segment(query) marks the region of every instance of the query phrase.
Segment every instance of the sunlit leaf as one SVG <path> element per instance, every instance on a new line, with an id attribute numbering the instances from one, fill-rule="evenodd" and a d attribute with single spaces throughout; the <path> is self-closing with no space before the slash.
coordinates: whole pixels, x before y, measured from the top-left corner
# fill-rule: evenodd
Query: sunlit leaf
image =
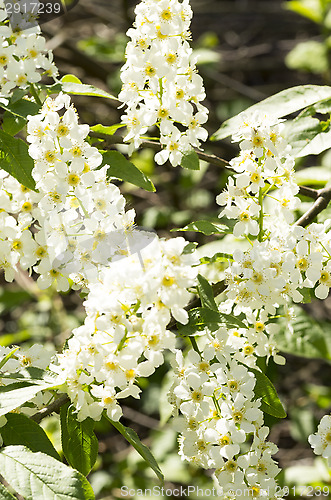
<path id="1" fill-rule="evenodd" d="M 35 452 L 40 451 L 58 460 L 61 460 L 59 456 L 44 430 L 39 425 L 24 414 L 9 413 L 6 415 L 7 423 L 1 429 L 1 435 L 3 439 L 4 445 L 24 445 L 32 451 Z"/>
<path id="2" fill-rule="evenodd" d="M 143 444 L 140 440 L 136 432 L 132 429 L 123 425 L 123 424 L 117 421 L 114 421 L 107 417 L 106 417 L 111 423 L 124 437 L 136 450 L 143 458 L 152 469 L 160 480 L 163 482 L 164 478 L 163 474 L 159 466 L 151 452 L 148 447 Z"/>
<path id="3" fill-rule="evenodd" d="M 31 174 L 34 164 L 34 163 L 28 152 L 28 145 L 22 140 L 18 138 L 14 138 L 9 134 L 1 130 L 0 131 L 0 149 L 2 153 L 0 157 L 0 167 L 6 171 L 19 181 L 21 184 L 30 189 L 35 190 L 35 182 Z"/>
<path id="4" fill-rule="evenodd" d="M 263 373 L 256 369 L 250 368 L 249 370 L 254 373 L 256 380 L 256 384 L 254 388 L 254 392 L 256 397 L 261 399 L 261 404 L 260 409 L 264 412 L 278 418 L 285 418 L 287 415 L 281 402 L 277 394 L 276 390 L 274 386 L 268 377 Z"/>
<path id="5" fill-rule="evenodd" d="M 62 88 L 63 92 L 74 95 L 80 95 L 100 97 L 110 99 L 119 100 L 117 98 L 105 91 L 88 84 L 83 84 L 78 78 L 73 75 L 65 75 L 61 80 Z"/>
<path id="6" fill-rule="evenodd" d="M 132 163 L 125 158 L 120 152 L 116 151 L 108 151 L 103 154 L 103 165 L 108 164 L 109 166 L 107 173 L 109 177 L 114 177 L 130 183 L 142 188 L 146 190 L 151 192 L 155 191 L 155 187 L 149 178 Z"/>
<path id="7" fill-rule="evenodd" d="M 94 427 L 95 423 L 92 419 L 88 418 L 81 422 L 78 421 L 74 412 L 74 408 L 68 404 L 61 407 L 60 415 L 61 419 L 61 439 L 63 452 L 69 464 L 80 472 L 85 476 L 90 472 L 97 459 L 98 451 L 98 441 L 94 432 Z"/>
<path id="8" fill-rule="evenodd" d="M 26 500 L 71 500 L 75 499 L 84 500 L 94 500 L 94 494 L 90 485 L 84 476 L 77 471 L 65 465 L 54 458 L 44 453 L 31 451 L 27 448 L 23 446 L 8 446 L 0 450 L 0 465 L 1 475 L 10 486 Z"/>
<path id="9" fill-rule="evenodd" d="M 274 118 L 279 118 L 284 117 L 292 113 L 323 100 L 331 98 L 331 87 L 327 86 L 309 85 L 303 85 L 289 88 L 278 93 L 250 107 L 244 111 L 246 117 L 252 116 L 256 111 L 260 111 Z M 213 140 L 221 140 L 233 134 L 242 123 L 242 114 L 239 114 L 224 122 L 218 130 L 212 137 Z"/>
<path id="10" fill-rule="evenodd" d="M 172 229 L 172 231 L 191 231 L 200 232 L 206 235 L 219 234 L 223 234 L 229 230 L 229 228 L 223 224 L 216 223 L 205 220 L 201 220 L 190 223 L 186 226 L 182 228 L 177 229 Z"/>

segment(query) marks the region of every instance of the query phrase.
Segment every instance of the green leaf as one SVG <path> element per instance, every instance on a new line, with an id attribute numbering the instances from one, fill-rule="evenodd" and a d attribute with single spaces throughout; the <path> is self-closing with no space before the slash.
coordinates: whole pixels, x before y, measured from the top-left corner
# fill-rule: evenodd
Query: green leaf
<path id="1" fill-rule="evenodd" d="M 195 251 L 198 244 L 195 242 L 189 242 L 184 248 L 182 252 L 182 254 L 190 254 L 194 252 Z"/>
<path id="2" fill-rule="evenodd" d="M 10 446 L 3 448 L 0 452 L 0 466 L 1 474 L 7 483 L 26 500 L 94 500 L 95 497 L 91 486 L 83 475 L 44 453 L 38 452 L 36 453 L 23 446 Z"/>
<path id="3" fill-rule="evenodd" d="M 24 445 L 32 451 L 35 452 L 40 451 L 60 461 L 61 460 L 53 445 L 44 430 L 35 422 L 23 414 L 9 413 L 6 416 L 7 421 L 6 425 L 1 428 L 1 435 L 6 446 L 11 445 Z"/>
<path id="4" fill-rule="evenodd" d="M 323 12 L 321 6 L 320 0 L 291 0 L 284 3 L 284 7 L 287 9 L 297 13 L 302 16 L 305 17 L 318 24 L 323 24 Z"/>
<path id="5" fill-rule="evenodd" d="M 183 228 L 177 229 L 173 229 L 170 231 L 191 231 L 200 232 L 208 236 L 214 234 L 223 234 L 229 232 L 229 228 L 222 224 L 215 223 L 205 220 L 198 220 L 200 221 L 193 222 L 189 224 Z"/>
<path id="6" fill-rule="evenodd" d="M 6 110 L 3 116 L 3 121 L 2 125 L 4 132 L 5 132 L 12 136 L 16 135 L 17 133 L 23 129 L 26 123 L 26 119 L 17 116 L 7 111 Z"/>
<path id="7" fill-rule="evenodd" d="M 5 132 L 13 136 L 17 134 L 26 124 L 28 115 L 34 115 L 38 113 L 40 106 L 33 102 L 26 99 L 22 99 L 17 100 L 12 97 L 11 101 L 6 105 L 0 103 L 0 107 L 6 110 L 3 116 L 3 124 L 2 124 L 4 132 Z"/>
<path id="8" fill-rule="evenodd" d="M 239 319 L 232 315 L 224 314 L 209 308 L 203 307 L 197 307 L 199 308 L 194 308 L 188 311 L 189 320 L 187 324 L 183 325 L 181 323 L 177 323 L 178 331 L 179 335 L 184 337 L 188 336 L 197 335 L 204 331 L 207 326 L 212 331 L 217 330 L 221 325 L 225 325 L 229 328 L 246 328 L 246 325 Z"/>
<path id="9" fill-rule="evenodd" d="M 312 358 L 319 358 L 331 360 L 331 326 L 330 322 L 321 320 L 317 321 L 313 318 L 304 310 L 300 306 L 293 305 L 295 317 L 291 322 L 293 329 L 293 333 L 290 332 L 285 321 L 282 319 L 278 320 L 281 327 L 279 332 L 275 334 L 274 338 L 277 346 L 281 351 L 297 356 Z"/>
<path id="10" fill-rule="evenodd" d="M 78 422 L 75 415 L 73 406 L 68 404 L 61 408 L 60 414 L 61 422 L 61 439 L 63 452 L 69 464 L 80 472 L 85 476 L 90 472 L 97 459 L 98 451 L 98 441 L 95 435 L 94 430 L 95 423 L 90 417 L 81 422 Z"/>
<path id="11" fill-rule="evenodd" d="M 325 43 L 320 42 L 313 40 L 303 42 L 299 43 L 286 55 L 285 60 L 286 65 L 291 69 L 304 71 L 318 74 L 322 74 L 329 70 L 328 53 L 328 48 Z"/>
<path id="12" fill-rule="evenodd" d="M 268 377 L 263 373 L 258 370 L 249 367 L 249 370 L 255 374 L 256 380 L 256 384 L 254 390 L 254 392 L 257 398 L 261 398 L 261 404 L 260 409 L 264 412 L 270 415 L 274 416 L 278 418 L 286 418 L 287 415 L 281 402 L 278 397 L 276 390 L 274 386 Z"/>
<path id="13" fill-rule="evenodd" d="M 19 371 L 14 373 L 1 373 L 1 378 L 6 378 L 15 380 L 17 382 L 27 382 L 34 385 L 49 383 L 49 384 L 54 385 L 56 384 L 58 376 L 57 374 L 48 370 L 44 370 L 40 368 L 31 366 L 32 367 L 27 367 L 23 368 Z"/>
<path id="14" fill-rule="evenodd" d="M 201 302 L 202 307 L 214 310 L 218 312 L 218 308 L 214 298 L 213 288 L 212 287 L 206 278 L 199 274 L 198 275 L 197 277 L 198 281 L 198 292 Z"/>
<path id="15" fill-rule="evenodd" d="M 26 99 L 22 98 L 23 99 L 15 100 L 11 99 L 11 101 L 6 105 L 0 103 L 0 106 L 10 113 L 18 117 L 22 118 L 26 120 L 28 115 L 34 115 L 38 113 L 41 107 L 36 103 Z"/>
<path id="16" fill-rule="evenodd" d="M 318 166 L 312 167 L 304 168 L 295 172 L 294 176 L 297 184 L 307 186 L 307 185 L 317 187 L 324 187 L 330 179 L 330 169 L 327 167 L 323 167 Z"/>
<path id="17" fill-rule="evenodd" d="M 0 386 L 0 416 L 4 415 L 13 410 L 19 407 L 28 401 L 35 397 L 38 392 L 57 386 L 55 383 L 47 383 L 35 385 L 30 384 L 27 382 L 16 382 L 5 386 Z"/>
<path id="18" fill-rule="evenodd" d="M 16 497 L 14 497 L 0 482 L 0 500 L 16 500 Z"/>
<path id="19" fill-rule="evenodd" d="M 144 189 L 147 191 L 154 192 L 155 188 L 151 180 L 132 163 L 125 158 L 120 152 L 116 151 L 108 151 L 103 154 L 103 161 L 102 165 L 109 164 L 109 167 L 107 171 L 108 176 L 117 178 L 135 185 Z"/>
<path id="20" fill-rule="evenodd" d="M 322 132 L 323 128 L 319 120 L 310 116 L 301 116 L 301 113 L 295 120 L 289 121 L 285 124 L 284 132 L 284 136 L 287 141 L 292 147 L 291 151 L 291 155 L 295 157 L 301 156 L 301 151 L 307 146 L 309 146 L 310 142 L 319 134 Z"/>
<path id="21" fill-rule="evenodd" d="M 118 123 L 120 124 L 115 124 L 111 126 L 105 126 L 101 124 L 98 124 L 94 126 L 90 127 L 90 130 L 96 133 L 106 135 L 112 135 L 120 128 L 124 127 L 125 125 L 126 124 Z"/>
<path id="22" fill-rule="evenodd" d="M 41 90 L 45 91 L 48 96 L 52 95 L 53 94 L 59 94 L 62 90 L 62 85 L 60 82 L 49 85 L 47 85 L 39 83 L 38 86 Z"/>
<path id="23" fill-rule="evenodd" d="M 72 74 L 66 74 L 68 75 L 64 75 L 60 81 L 61 81 L 61 83 L 65 82 L 66 83 L 73 83 L 82 84 L 81 80 L 79 78 Z"/>
<path id="24" fill-rule="evenodd" d="M 320 133 L 313 138 L 296 156 L 298 157 L 302 157 L 310 155 L 317 155 L 321 153 L 326 150 L 331 148 L 331 130 Z"/>
<path id="25" fill-rule="evenodd" d="M 34 163 L 28 152 L 28 147 L 26 143 L 20 139 L 14 138 L 10 135 L 0 130 L 0 149 L 4 155 L 0 159 L 0 167 L 6 171 L 19 181 L 21 184 L 30 189 L 35 190 L 35 182 L 31 174 L 34 164 Z"/>
<path id="26" fill-rule="evenodd" d="M 261 111 L 275 118 L 281 118 L 306 107 L 326 99 L 331 98 L 331 87 L 327 86 L 309 85 L 303 85 L 290 88 L 282 91 L 250 107 L 244 112 L 248 119 L 257 111 Z M 213 140 L 221 140 L 233 134 L 242 123 L 242 114 L 239 114 L 224 122 L 215 134 L 210 138 Z"/>
<path id="27" fill-rule="evenodd" d="M 163 482 L 164 478 L 163 474 L 159 466 L 151 452 L 140 440 L 138 436 L 134 430 L 130 428 L 125 426 L 119 422 L 111 420 L 107 415 L 106 417 L 110 422 L 124 437 L 136 450 L 143 458 L 155 473 L 159 479 Z"/>
<path id="28" fill-rule="evenodd" d="M 191 151 L 183 155 L 181 161 L 181 166 L 184 168 L 192 170 L 199 170 L 200 168 L 200 163 L 199 158 L 197 154 L 194 150 Z"/>
<path id="29" fill-rule="evenodd" d="M 226 253 L 222 252 L 218 252 L 211 257 L 205 256 L 200 258 L 200 263 L 203 264 L 208 264 L 220 262 L 224 262 L 233 261 L 233 255 Z"/>
<path id="30" fill-rule="evenodd" d="M 3 367 L 7 362 L 15 353 L 19 348 L 18 346 L 11 351 L 1 360 L 0 365 L 0 371 Z"/>
<path id="31" fill-rule="evenodd" d="M 100 97 L 111 99 L 118 100 L 117 98 L 105 91 L 88 84 L 83 84 L 78 78 L 73 75 L 65 75 L 61 80 L 62 87 L 62 91 L 69 94 L 76 95 L 82 95 Z"/>

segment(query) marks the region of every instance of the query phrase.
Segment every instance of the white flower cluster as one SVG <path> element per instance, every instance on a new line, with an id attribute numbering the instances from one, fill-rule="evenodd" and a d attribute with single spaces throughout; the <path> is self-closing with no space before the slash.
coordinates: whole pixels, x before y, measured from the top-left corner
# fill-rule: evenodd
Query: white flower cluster
<path id="1" fill-rule="evenodd" d="M 328 466 L 331 467 L 331 415 L 326 415 L 322 417 L 318 427 L 317 433 L 313 434 L 309 436 L 308 440 L 315 454 L 320 455 L 324 458 L 327 458 Z"/>
<path id="2" fill-rule="evenodd" d="M 197 272 L 192 266 L 195 262 L 194 255 L 183 253 L 187 242 L 182 238 L 176 238 L 166 241 L 160 240 L 155 236 L 131 255 L 104 268 L 100 275 L 99 282 L 89 284 L 89 294 L 85 303 L 87 317 L 84 325 L 74 330 L 73 335 L 68 341 L 68 348 L 58 356 L 59 364 L 51 367 L 66 380 L 65 387 L 78 412 L 77 419 L 82 420 L 89 417 L 99 421 L 104 408 L 111 419 L 118 420 L 123 412 L 117 400 L 130 396 L 138 398 L 141 390 L 136 383 L 138 377 L 149 377 L 163 362 L 163 349 L 175 349 L 176 336 L 166 328 L 171 314 L 182 323 L 186 323 L 188 319 L 185 308 L 190 297 L 187 288 L 193 286 Z"/>
<path id="3" fill-rule="evenodd" d="M 32 84 L 40 81 L 42 73 L 52 77 L 56 76 L 58 72 L 53 60 L 53 55 L 51 51 L 47 51 L 45 39 L 40 34 L 40 30 L 38 26 L 32 27 L 31 21 L 34 14 L 29 15 L 28 8 L 30 4 L 25 0 L 8 3 L 8 7 L 12 8 L 14 13 L 15 27 L 9 22 L 5 2 L 0 0 L 0 35 L 1 39 L 0 58 L 0 97 L 10 97 L 10 95 L 16 87 L 25 88 Z M 31 3 L 35 12 L 39 0 L 37 0 Z M 20 12 L 16 8 L 20 6 Z"/>
<path id="4" fill-rule="evenodd" d="M 325 224 L 311 224 L 308 228 L 292 225 L 294 217 L 293 210 L 298 206 L 299 200 L 296 195 L 299 189 L 293 178 L 293 158 L 289 155 L 290 149 L 281 135 L 281 124 L 256 114 L 252 120 L 253 126 L 246 122 L 239 128 L 236 137 L 240 142 L 241 154 L 230 163 L 236 174 L 230 178 L 227 189 L 217 197 L 217 202 L 225 207 L 219 216 L 237 219 L 233 231 L 235 237 L 245 236 L 251 243 L 248 251 L 235 250 L 233 254 L 234 260 L 226 271 L 228 284 L 227 295 L 237 306 L 235 312 L 264 308 L 269 314 L 275 314 L 275 308 L 291 301 L 300 302 L 304 299 L 299 289 L 314 288 L 315 297 L 323 299 L 328 295 L 331 284 L 330 264 L 331 240 Z M 253 242 L 249 236 L 256 238 Z"/>
<path id="5" fill-rule="evenodd" d="M 192 13 L 188 0 L 143 0 L 136 7 L 136 18 L 134 26 L 127 33 L 131 40 L 127 45 L 126 54 L 127 63 L 122 68 L 121 77 L 123 84 L 119 99 L 127 105 L 127 109 L 121 120 L 127 125 L 128 132 L 124 139 L 131 143 L 129 148 L 131 152 L 142 143 L 141 137 L 152 125 L 156 125 L 160 130 L 162 149 L 155 157 L 157 164 L 163 164 L 169 159 L 173 166 L 179 165 L 183 154 L 200 145 L 200 140 L 206 141 L 208 133 L 202 126 L 207 120 L 209 110 L 200 103 L 206 98 L 202 79 L 197 73 L 189 44 L 190 34 L 189 30 Z"/>
<path id="6" fill-rule="evenodd" d="M 139 397 L 140 388 L 134 383 L 138 377 L 150 375 L 163 361 L 162 350 L 175 348 L 175 336 L 166 328 L 172 316 L 183 324 L 188 321 L 186 307 L 191 296 L 187 289 L 194 285 L 197 272 L 195 255 L 185 252 L 186 241 L 181 237 L 167 241 L 159 240 L 155 234 L 134 229 L 134 211 L 125 212 L 125 200 L 118 188 L 107 180 L 108 164 L 99 169 L 103 156 L 85 141 L 90 127 L 78 124 L 78 116 L 67 95 L 60 94 L 56 99 L 47 98 L 38 115 L 29 117 L 27 126 L 29 147 L 29 153 L 34 160 L 33 176 L 39 193 L 24 188 L 7 173 L 3 173 L 0 197 L 4 208 L 1 214 L 0 251 L 1 263 L 7 280 L 13 280 L 18 262 L 25 269 L 32 269 L 39 274 L 37 281 L 40 288 L 47 288 L 55 281 L 58 290 L 68 290 L 70 279 L 90 293 L 86 302 L 87 316 L 85 324 L 74 331 L 67 348 L 52 367 L 66 383 L 64 387 L 77 408 L 79 420 L 91 417 L 98 420 L 105 408 L 111 418 L 117 420 L 122 413 L 117 399 L 129 396 Z"/>
<path id="7" fill-rule="evenodd" d="M 71 104 L 69 96 L 61 94 L 55 99 L 47 98 L 38 115 L 29 117 L 27 128 L 28 132 L 29 153 L 35 162 L 32 175 L 36 183 L 37 193 L 21 186 L 18 182 L 6 173 L 2 173 L 2 187 L 0 197 L 4 211 L 0 213 L 1 224 L 0 235 L 0 262 L 7 280 L 13 280 L 18 262 L 23 269 L 33 269 L 40 275 L 37 282 L 42 289 L 47 288 L 55 281 L 58 290 L 66 291 L 69 287 L 68 277 L 81 288 L 85 283 L 97 280 L 99 270 L 127 250 L 127 233 L 133 225 L 134 211 L 125 212 L 125 200 L 116 186 L 107 180 L 107 165 L 98 170 L 103 158 L 96 148 L 91 147 L 85 140 L 89 130 L 88 125 L 79 125 L 77 113 Z M 17 220 L 13 215 L 18 214 Z"/>
<path id="8" fill-rule="evenodd" d="M 240 346 L 240 331 L 236 332 L 239 337 L 221 327 L 217 332 L 204 338 L 204 347 L 200 352 L 190 351 L 185 361 L 181 352 L 177 351 L 174 369 L 176 378 L 169 394 L 169 401 L 174 404 L 175 412 L 174 425 L 181 434 L 179 440 L 181 457 L 201 467 L 215 470 L 214 475 L 224 492 L 222 498 L 232 498 L 231 492 L 238 491 L 243 495 L 261 498 L 276 498 L 276 482 L 274 478 L 280 470 L 271 457 L 277 450 L 276 445 L 266 441 L 269 429 L 263 425 L 263 412 L 259 409 L 260 400 L 255 398 L 254 391 L 256 380 L 254 374 L 248 370 L 246 366 L 236 360 L 237 341 Z M 252 437 L 250 446 L 246 443 L 248 436 Z"/>
<path id="9" fill-rule="evenodd" d="M 68 393 L 76 408 L 80 420 L 90 417 L 99 420 L 104 408 L 111 419 L 118 420 L 122 412 L 117 400 L 128 396 L 139 397 L 140 390 L 136 382 L 138 377 L 149 376 L 163 361 L 163 349 L 175 349 L 175 336 L 166 328 L 172 316 L 183 324 L 188 321 L 186 307 L 191 296 L 187 289 L 194 286 L 197 272 L 195 255 L 185 252 L 186 241 L 182 238 L 175 238 L 168 241 L 159 240 L 154 233 L 134 229 L 134 211 L 125 212 L 125 200 L 118 188 L 107 180 L 108 164 L 99 169 L 103 158 L 96 148 L 91 147 L 85 140 L 89 130 L 89 126 L 78 124 L 78 116 L 67 95 L 60 94 L 56 99 L 47 98 L 38 115 L 29 117 L 27 126 L 30 156 L 34 159 L 33 175 L 38 193 L 24 188 L 6 172 L 2 174 L 0 196 L 4 209 L 1 213 L 0 248 L 1 263 L 7 280 L 13 280 L 18 262 L 23 269 L 32 269 L 39 274 L 37 281 L 40 288 L 47 288 L 55 281 L 58 290 L 68 290 L 70 278 L 78 287 L 83 286 L 89 293 L 85 302 L 87 317 L 84 325 L 74 331 L 67 347 L 50 368 L 59 374 L 59 380 L 64 382 L 62 390 Z"/>
<path id="10" fill-rule="evenodd" d="M 241 152 L 239 156 L 230 162 L 230 166 L 236 173 L 229 181 L 227 189 L 217 197 L 216 201 L 220 205 L 225 207 L 219 216 L 238 220 L 233 229 L 234 236 L 239 237 L 243 235 L 261 236 L 268 236 L 275 226 L 279 228 L 282 222 L 289 224 L 293 221 L 293 210 L 298 207 L 299 199 L 295 196 L 299 190 L 293 176 L 294 159 L 290 155 L 290 149 L 281 135 L 281 123 L 276 120 L 271 120 L 265 116 L 257 113 L 248 121 L 244 121 L 243 125 L 239 127 L 234 139 L 240 141 Z M 268 211 L 270 216 L 263 218 L 263 202 L 274 202 Z M 277 194 L 273 191 L 278 188 Z"/>

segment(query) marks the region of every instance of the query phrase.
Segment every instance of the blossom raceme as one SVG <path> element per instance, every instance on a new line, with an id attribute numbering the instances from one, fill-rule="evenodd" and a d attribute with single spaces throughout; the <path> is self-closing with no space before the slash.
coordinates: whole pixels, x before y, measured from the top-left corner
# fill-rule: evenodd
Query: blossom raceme
<path id="1" fill-rule="evenodd" d="M 166 328 L 172 314 L 179 322 L 186 323 L 188 318 L 185 308 L 191 295 L 186 289 L 194 285 L 197 271 L 193 266 L 196 260 L 193 254 L 183 254 L 187 242 L 182 238 L 176 238 L 165 241 L 158 239 L 154 234 L 141 244 L 143 236 L 140 231 L 136 231 L 130 254 L 103 268 L 98 282 L 89 282 L 89 294 L 84 304 L 87 312 L 87 317 L 84 325 L 74 330 L 73 337 L 68 340 L 68 348 L 58 355 L 58 363 L 51 366 L 66 382 L 64 387 L 77 410 L 77 419 L 82 420 L 89 417 L 99 421 L 104 408 L 111 419 L 118 420 L 122 413 L 118 400 L 130 396 L 138 398 L 141 390 L 137 384 L 137 378 L 150 376 L 164 361 L 163 354 L 164 349 L 175 350 L 176 336 Z"/>
<path id="2" fill-rule="evenodd" d="M 185 252 L 187 242 L 182 238 L 175 238 L 167 241 L 159 240 L 154 233 L 134 229 L 134 210 L 125 211 L 125 201 L 118 188 L 106 179 L 107 165 L 99 170 L 102 157 L 99 152 L 85 141 L 90 127 L 78 124 L 78 117 L 67 95 L 59 94 L 55 99 L 47 98 L 38 115 L 28 117 L 27 129 L 30 155 L 34 160 L 33 176 L 39 193 L 25 189 L 8 174 L 3 174 L 1 196 L 7 209 L 0 214 L 3 220 L 1 246 L 7 251 L 6 260 L 2 258 L 8 280 L 13 278 L 18 264 L 24 263 L 24 269 L 32 269 L 39 274 L 37 282 L 41 288 L 47 288 L 54 283 L 58 290 L 67 290 L 71 278 L 77 287 L 83 286 L 88 295 L 85 305 L 87 312 L 85 324 L 73 332 L 73 337 L 68 340 L 68 347 L 52 364 L 52 370 L 58 374 L 75 406 L 79 420 L 89 417 L 99 419 L 104 409 L 112 419 L 120 419 L 121 410 L 118 400 L 127 396 L 139 397 L 140 389 L 136 382 L 138 377 L 149 376 L 163 361 L 163 350 L 175 348 L 175 335 L 166 328 L 172 316 L 184 325 L 188 320 L 186 307 L 191 296 L 187 289 L 194 286 L 197 272 L 195 255 Z"/>
<path id="3" fill-rule="evenodd" d="M 29 152 L 34 161 L 32 173 L 38 192 L 32 191 L 22 186 L 6 172 L 2 174 L 0 195 L 4 211 L 0 215 L 3 220 L 0 248 L 0 262 L 6 273 L 6 279 L 13 280 L 18 262 L 23 269 L 33 269 L 39 274 L 38 283 L 41 288 L 47 288 L 54 282 L 59 290 L 68 290 L 70 277 L 78 287 L 82 287 L 86 281 L 96 280 L 100 268 L 127 248 L 126 231 L 132 227 L 134 220 L 134 210 L 125 211 L 125 200 L 116 186 L 107 179 L 107 165 L 97 170 L 103 158 L 96 148 L 89 146 L 85 139 L 89 131 L 89 126 L 78 124 L 78 116 L 70 102 L 69 96 L 61 94 L 55 99 L 47 98 L 39 113 L 34 116 L 29 116 L 27 125 L 29 148 Z"/>
<path id="4" fill-rule="evenodd" d="M 206 469 L 215 469 L 214 476 L 218 484 L 222 489 L 224 499 L 231 497 L 231 492 L 237 489 L 244 494 L 267 498 L 279 498 L 275 477 L 280 470 L 271 457 L 277 450 L 276 446 L 266 441 L 269 429 L 263 425 L 263 414 L 260 408 L 260 401 L 254 397 L 255 377 L 244 365 L 230 359 L 229 355 L 233 350 L 232 344 L 226 344 L 224 350 L 217 343 L 222 334 L 218 332 L 199 343 L 200 352 L 190 351 L 185 359 L 181 351 L 176 351 L 176 358 L 174 362 L 174 370 L 175 380 L 169 392 L 169 401 L 173 404 L 175 417 L 172 425 L 180 432 L 179 443 L 179 453 L 182 458 Z M 253 436 L 252 443 L 248 449 L 246 441 L 249 435 Z M 228 335 L 225 329 L 223 340 L 228 341 Z"/>
<path id="5" fill-rule="evenodd" d="M 12 384 L 13 378 L 18 377 L 20 371 L 30 367 L 33 367 L 41 372 L 48 369 L 51 361 L 54 360 L 55 350 L 51 344 L 43 345 L 39 344 L 35 344 L 30 347 L 19 347 L 13 348 L 0 346 L 0 363 L 2 364 L 0 376 L 0 380 L 1 386 L 6 386 Z M 36 391 L 37 395 L 32 395 L 28 402 L 21 404 L 17 403 L 17 408 L 13 407 L 12 411 L 16 413 L 21 413 L 28 416 L 32 415 L 38 410 L 42 408 L 50 402 L 54 397 L 52 392 L 45 390 L 40 391 Z M 0 443 L 1 441 L 1 427 L 6 424 L 6 417 L 0 416 Z M 49 373 L 49 380 L 51 379 L 55 387 L 57 383 L 57 375 Z"/>
<path id="6" fill-rule="evenodd" d="M 58 73 L 57 69 L 53 61 L 53 56 L 52 52 L 46 49 L 46 42 L 40 33 L 40 29 L 35 22 L 31 22 L 31 15 L 33 18 L 33 13 L 29 12 L 30 7 L 35 13 L 38 9 L 39 1 L 31 3 L 24 1 L 7 4 L 11 8 L 14 14 L 9 23 L 5 2 L 0 0 L 0 35 L 1 39 L 0 58 L 0 97 L 9 97 L 16 87 L 24 89 L 30 85 L 39 82 L 43 74 L 54 78 Z M 16 8 L 20 6 L 20 13 Z"/>
<path id="7" fill-rule="evenodd" d="M 160 131 L 160 139 L 163 149 L 155 155 L 155 160 L 159 165 L 169 160 L 173 166 L 179 165 L 183 154 L 200 145 L 200 141 L 206 141 L 208 134 L 202 126 L 208 119 L 208 109 L 200 103 L 206 98 L 202 78 L 197 74 L 194 57 L 188 42 L 190 35 L 189 31 L 192 12 L 189 1 L 169 0 L 143 0 L 137 5 L 134 27 L 129 29 L 127 33 L 130 38 L 126 50 L 126 62 L 121 71 L 121 77 L 123 84 L 119 99 L 128 106 L 122 119 L 128 130 L 124 140 L 130 143 L 129 149 L 130 153 L 142 143 L 142 137 L 152 125 L 156 125 Z"/>
<path id="8" fill-rule="evenodd" d="M 238 312 L 248 307 L 255 309 L 265 308 L 272 315 L 275 311 L 275 307 L 290 301 L 301 302 L 303 297 L 299 290 L 313 287 L 316 298 L 325 299 L 331 286 L 329 257 L 331 249 L 331 239 L 326 229 L 328 222 L 321 224 L 313 223 L 307 228 L 293 225 L 294 211 L 300 203 L 297 195 L 299 188 L 294 179 L 294 160 L 290 155 L 291 150 L 281 133 L 283 123 L 257 112 L 249 119 L 244 116 L 242 125 L 238 129 L 233 140 L 240 140 L 241 154 L 229 163 L 235 174 L 229 180 L 226 190 L 217 196 L 216 200 L 218 204 L 224 207 L 219 216 L 235 220 L 233 231 L 235 237 L 255 238 L 248 251 L 234 250 L 234 260 L 225 271 L 229 285 L 227 291 L 228 297 L 236 302 Z"/>

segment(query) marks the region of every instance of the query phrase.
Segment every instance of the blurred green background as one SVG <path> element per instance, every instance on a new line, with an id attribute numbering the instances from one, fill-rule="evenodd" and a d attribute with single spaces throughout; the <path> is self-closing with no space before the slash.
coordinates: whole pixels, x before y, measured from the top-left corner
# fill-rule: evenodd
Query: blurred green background
<path id="1" fill-rule="evenodd" d="M 258 101 L 291 86 L 306 84 L 330 84 L 331 9 L 329 0 L 282 1 L 278 0 L 191 0 L 194 16 L 192 24 L 192 46 L 199 56 L 198 70 L 204 79 L 207 95 L 206 104 L 210 110 L 209 133 L 215 132 L 223 121 Z M 331 487 L 331 477 L 322 459 L 315 459 L 306 437 L 314 431 L 321 416 L 331 410 L 330 362 L 321 358 L 329 357 L 320 338 L 326 336 L 331 346 L 331 300 L 322 303 L 315 301 L 302 307 L 297 334 L 301 344 L 293 349 L 301 355 L 285 354 L 288 363 L 283 367 L 269 366 L 267 374 L 276 385 L 290 417 L 281 422 L 267 417 L 267 423 L 271 428 L 271 439 L 278 444 L 280 450 L 275 458 L 288 470 L 279 477 L 282 484 L 289 486 L 311 484 Z M 119 71 L 124 61 L 124 53 L 127 40 L 125 33 L 133 21 L 135 0 L 80 0 L 79 4 L 64 16 L 45 24 L 42 28 L 61 74 L 73 73 L 85 83 L 91 83 L 116 95 L 121 87 Z M 138 225 L 156 229 L 161 236 L 172 237 L 171 229 L 183 226 L 194 220 L 205 219 L 216 220 L 218 210 L 214 197 L 224 188 L 228 174 L 226 169 L 203 163 L 200 171 L 191 171 L 169 166 L 154 166 L 153 151 L 146 149 L 134 154 L 132 161 L 151 177 L 157 189 L 156 193 L 145 192 L 128 184 L 120 185 L 129 206 L 136 208 Z M 72 330 L 84 321 L 84 313 L 79 296 L 75 292 L 59 295 L 55 291 L 40 292 L 27 274 L 21 273 L 16 283 L 8 285 L 1 279 L 0 298 L 1 345 L 39 342 L 44 344 L 53 343 L 60 349 Z M 169 365 L 165 364 L 150 379 L 141 381 L 143 392 L 141 401 L 126 401 L 124 407 L 124 423 L 135 429 L 144 443 L 150 446 L 166 477 L 166 487 L 193 485 L 206 488 L 212 487 L 211 473 L 199 470 L 182 462 L 177 454 L 176 433 L 158 420 L 165 422 L 169 415 L 165 395 L 169 379 L 167 375 Z M 120 488 L 125 485 L 131 488 L 151 488 L 159 483 L 140 458 L 103 419 L 96 427 L 99 440 L 99 459 L 89 477 L 99 500 L 123 498 Z M 110 125 L 118 123 L 122 112 L 115 101 L 75 96 L 74 101 L 83 123 Z M 330 178 L 330 154 L 318 158 L 310 157 L 298 163 L 298 169 L 321 166 L 314 178 L 314 186 L 323 187 Z M 205 145 L 205 151 L 228 160 L 237 154 L 237 146 L 227 139 L 219 143 L 211 142 Z M 56 446 L 61 448 L 57 416 L 45 420 L 43 424 Z M 180 233 L 175 233 L 203 245 L 214 240 L 198 233 Z M 305 332 L 313 328 L 316 335 L 316 349 L 305 349 Z"/>

